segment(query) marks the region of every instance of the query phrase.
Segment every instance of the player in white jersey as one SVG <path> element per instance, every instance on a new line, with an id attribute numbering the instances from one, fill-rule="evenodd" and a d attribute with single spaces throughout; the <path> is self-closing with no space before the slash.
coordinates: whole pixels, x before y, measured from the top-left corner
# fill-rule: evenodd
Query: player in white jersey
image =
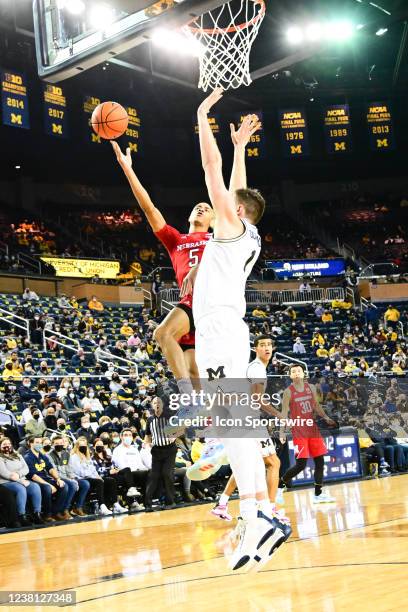
<path id="1" fill-rule="evenodd" d="M 218 87 L 201 104 L 197 112 L 202 162 L 209 196 L 215 212 L 214 233 L 206 247 L 196 277 L 193 301 L 193 313 L 196 330 L 196 360 L 203 388 L 210 391 L 231 391 L 238 380 L 245 381 L 250 352 L 249 331 L 243 319 L 246 310 L 245 293 L 246 281 L 260 253 L 261 243 L 256 226 L 264 213 L 265 203 L 259 191 L 244 187 L 236 189 L 234 194 L 225 187 L 222 171 L 222 159 L 208 121 L 207 114 L 212 107 L 222 96 L 222 90 Z M 241 568 L 250 569 L 268 552 L 278 547 L 290 534 L 281 523 L 271 516 L 270 511 L 264 465 L 257 440 L 252 437 L 234 439 L 232 431 L 230 436 L 222 438 L 237 483 L 240 496 L 240 512 L 243 519 L 238 544 L 230 560 L 230 566 L 234 571 Z M 245 174 L 241 185 L 246 185 Z"/>
<path id="2" fill-rule="evenodd" d="M 272 356 L 272 341 L 270 337 L 266 335 L 262 335 L 255 338 L 254 347 L 256 358 L 247 366 L 247 377 L 251 385 L 251 394 L 260 397 L 266 392 L 267 382 L 267 367 Z M 279 480 L 280 461 L 276 454 L 275 446 L 271 437 L 265 437 L 258 440 L 266 469 L 268 493 L 272 514 L 277 512 L 275 504 Z M 229 498 L 236 489 L 236 482 L 233 474 L 229 480 L 217 504 L 211 511 L 215 516 L 228 521 L 232 519 L 227 506 Z M 269 414 L 280 417 L 280 413 L 269 404 L 263 403 L 262 408 Z"/>

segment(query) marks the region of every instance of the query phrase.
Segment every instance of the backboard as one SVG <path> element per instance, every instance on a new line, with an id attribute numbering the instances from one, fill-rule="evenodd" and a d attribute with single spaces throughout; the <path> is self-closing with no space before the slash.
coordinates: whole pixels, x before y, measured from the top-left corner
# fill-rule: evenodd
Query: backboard
<path id="1" fill-rule="evenodd" d="M 224 0 L 162 0 L 158 2 L 153 0 L 84 0 L 34 0 L 33 4 L 38 73 L 41 78 L 51 83 L 60 82 L 147 41 L 155 28 L 177 28 L 187 23 L 192 19 L 222 4 Z"/>

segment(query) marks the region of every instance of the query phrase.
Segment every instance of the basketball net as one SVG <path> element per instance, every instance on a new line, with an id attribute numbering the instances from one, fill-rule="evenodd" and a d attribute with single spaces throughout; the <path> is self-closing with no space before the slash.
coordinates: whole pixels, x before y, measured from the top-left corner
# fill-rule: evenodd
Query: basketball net
<path id="1" fill-rule="evenodd" d="M 199 59 L 200 75 L 198 87 L 205 91 L 221 87 L 226 90 L 231 88 L 235 89 L 243 85 L 249 85 L 251 81 L 249 69 L 249 57 L 252 45 L 258 33 L 265 14 L 265 0 L 234 0 L 198 17 L 181 29 L 187 37 L 192 38 L 199 44 Z"/>

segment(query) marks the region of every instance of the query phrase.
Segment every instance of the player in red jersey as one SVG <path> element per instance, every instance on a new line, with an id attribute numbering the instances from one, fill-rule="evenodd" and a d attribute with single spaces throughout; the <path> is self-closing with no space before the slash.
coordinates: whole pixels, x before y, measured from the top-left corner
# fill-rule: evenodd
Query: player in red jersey
<path id="1" fill-rule="evenodd" d="M 318 503 L 331 502 L 335 501 L 329 494 L 322 492 L 324 468 L 324 457 L 327 453 L 327 449 L 314 418 L 314 413 L 320 416 L 331 426 L 337 424 L 325 412 L 319 403 L 315 388 L 304 380 L 304 371 L 302 365 L 292 365 L 289 369 L 289 373 L 292 383 L 284 392 L 282 400 L 282 420 L 287 418 L 309 420 L 309 424 L 304 423 L 291 427 L 296 459 L 295 465 L 288 469 L 280 480 L 280 489 L 289 485 L 292 478 L 305 469 L 308 458 L 312 457 L 315 465 L 314 479 L 315 492 L 313 502 Z"/>
<path id="2" fill-rule="evenodd" d="M 188 219 L 189 225 L 189 233 L 182 233 L 167 224 L 164 217 L 151 200 L 132 168 L 132 160 L 129 147 L 124 155 L 116 142 L 111 142 L 118 161 L 126 176 L 136 199 L 143 211 L 154 233 L 166 248 L 171 259 L 179 288 L 184 282 L 182 299 L 169 313 L 155 331 L 155 337 L 177 381 L 181 392 L 190 393 L 192 380 L 198 381 L 199 376 L 195 360 L 195 331 L 192 313 L 192 284 L 187 274 L 200 263 L 205 245 L 210 237 L 209 230 L 212 223 L 214 212 L 208 203 L 199 203 L 193 209 Z M 231 124 L 231 136 L 234 146 L 234 161 L 230 182 L 230 190 L 234 191 L 246 182 L 245 157 L 245 149 L 254 131 L 250 120 L 244 120 L 237 132 Z"/>

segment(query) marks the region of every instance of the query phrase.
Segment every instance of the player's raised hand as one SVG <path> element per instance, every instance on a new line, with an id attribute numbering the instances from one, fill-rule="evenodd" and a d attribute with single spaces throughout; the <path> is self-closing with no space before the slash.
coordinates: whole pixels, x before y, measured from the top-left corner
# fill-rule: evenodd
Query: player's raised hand
<path id="1" fill-rule="evenodd" d="M 244 147 L 248 144 L 252 135 L 261 128 L 261 123 L 257 115 L 252 114 L 245 116 L 238 130 L 236 130 L 233 123 L 230 124 L 231 136 L 232 141 L 235 147 L 239 146 Z"/>
<path id="2" fill-rule="evenodd" d="M 198 266 L 194 266 L 188 273 L 183 280 L 182 285 L 180 291 L 180 297 L 182 298 L 188 295 L 192 294 L 198 270 Z"/>
<path id="3" fill-rule="evenodd" d="M 132 168 L 132 162 L 131 151 L 129 147 L 126 150 L 126 155 L 124 154 L 116 141 L 111 141 L 112 146 L 118 162 L 120 166 L 124 169 L 128 169 Z"/>
<path id="4" fill-rule="evenodd" d="M 203 101 L 198 108 L 198 114 L 207 114 L 214 105 L 222 98 L 223 94 L 223 89 L 219 87 L 211 92 Z"/>

